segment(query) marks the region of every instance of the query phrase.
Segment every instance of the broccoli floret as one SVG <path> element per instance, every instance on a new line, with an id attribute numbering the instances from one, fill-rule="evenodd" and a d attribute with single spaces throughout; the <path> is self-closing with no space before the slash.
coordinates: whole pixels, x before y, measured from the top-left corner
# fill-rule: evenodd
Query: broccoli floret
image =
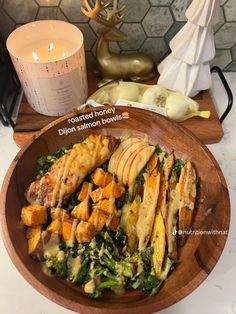
<path id="1" fill-rule="evenodd" d="M 95 235 L 96 241 L 96 247 L 91 251 L 90 258 L 92 262 L 90 266 L 89 276 L 87 277 L 85 287 L 84 285 L 85 291 L 94 291 L 89 293 L 89 297 L 96 298 L 101 297 L 102 290 L 107 289 L 113 290 L 119 289 L 123 289 L 127 281 L 133 277 L 135 273 L 135 264 L 129 260 L 121 260 L 121 256 L 117 250 L 114 242 L 119 241 L 124 242 L 123 232 L 118 233 L 111 231 L 107 232 L 100 232 Z"/>
<path id="2" fill-rule="evenodd" d="M 133 276 L 129 282 L 129 286 L 130 288 L 142 290 L 144 292 L 153 295 L 157 293 L 162 283 L 162 280 L 158 279 L 156 276 L 151 273 L 152 271 L 152 264 L 151 259 L 152 261 L 153 248 L 149 246 L 139 254 L 136 250 L 133 255 L 128 258 L 129 261 L 133 261 L 137 266 L 137 268 L 141 261 L 142 264 L 141 271 L 138 271 L 135 276 Z"/>
<path id="3" fill-rule="evenodd" d="M 129 278 L 133 278 L 133 277 L 135 273 L 135 264 L 131 262 L 125 261 L 127 260 L 123 260 L 119 262 L 118 262 L 116 267 L 121 274 L 125 277 Z"/>
<path id="4" fill-rule="evenodd" d="M 101 297 L 103 289 L 107 289 L 114 290 L 119 289 L 123 289 L 125 285 L 125 282 L 123 276 L 115 274 L 105 267 L 102 266 L 98 264 L 97 265 L 92 267 L 92 269 L 90 269 L 91 276 L 89 277 L 87 282 L 84 286 L 85 292 L 89 297 L 93 298 L 97 298 Z"/>
<path id="5" fill-rule="evenodd" d="M 82 253 L 80 253 L 83 259 L 87 258 L 88 259 L 90 258 L 90 254 L 92 250 L 92 249 L 89 243 L 84 243 L 82 247 L 81 249 L 80 247 L 81 252 Z"/>
<path id="6" fill-rule="evenodd" d="M 112 256 L 112 254 L 107 250 L 109 249 L 103 249 L 103 254 L 99 254 L 102 256 L 99 256 L 99 260 L 98 260 L 101 265 L 105 266 L 111 270 L 111 271 L 115 273 L 116 271 L 116 262 Z"/>
<path id="7" fill-rule="evenodd" d="M 105 267 L 106 267 L 113 273 L 111 274 L 115 274 L 119 277 L 120 276 L 124 277 L 131 278 L 134 276 L 135 270 L 135 264 L 127 260 L 123 260 L 117 261 L 113 258 L 110 252 L 106 249 L 104 249 L 104 251 L 102 255 L 99 259 L 98 262 Z"/>
<path id="8" fill-rule="evenodd" d="M 68 268 L 67 267 L 67 259 L 65 258 L 61 261 L 60 262 L 56 256 L 55 256 L 48 258 L 45 262 L 45 266 L 50 270 L 52 274 L 57 276 L 61 278 L 65 278 L 67 275 Z"/>
<path id="9" fill-rule="evenodd" d="M 101 297 L 102 295 L 102 290 L 99 290 L 95 288 L 93 292 L 91 293 L 89 293 L 85 291 L 87 296 L 88 297 L 93 299 L 97 299 Z"/>
<path id="10" fill-rule="evenodd" d="M 90 257 L 91 248 L 90 247 L 87 243 L 83 245 L 81 244 L 75 243 L 72 247 L 68 248 L 70 249 L 69 254 L 67 265 L 68 265 L 68 276 L 71 281 L 74 282 L 83 284 L 86 280 L 85 279 L 89 271 Z"/>
<path id="11" fill-rule="evenodd" d="M 137 276 L 130 281 L 129 287 L 131 287 L 134 289 L 139 289 L 146 293 L 150 293 L 151 295 L 155 295 L 159 290 L 163 281 L 158 279 L 156 276 L 150 274 L 148 275 L 142 274 L 139 276 Z"/>
<path id="12" fill-rule="evenodd" d="M 79 243 L 75 242 L 71 250 L 72 250 L 72 256 L 74 257 L 78 256 L 78 244 Z"/>
<path id="13" fill-rule="evenodd" d="M 112 272 L 107 272 L 105 276 L 103 277 L 101 281 L 97 286 L 96 288 L 101 291 L 105 289 L 109 289 L 113 290 L 116 289 L 120 289 L 124 288 L 124 281 L 122 277 L 111 273 Z"/>
<path id="14" fill-rule="evenodd" d="M 74 271 L 71 275 L 70 280 L 74 283 L 78 283 L 83 284 L 85 281 L 87 275 L 89 271 L 89 260 L 87 259 L 85 259 L 81 264 L 78 269 Z M 78 258 L 77 256 L 76 258 Z"/>
<path id="15" fill-rule="evenodd" d="M 127 241 L 127 237 L 123 229 L 122 228 L 118 228 L 117 230 L 112 237 L 114 242 L 116 246 L 123 247 L 125 246 Z"/>
<path id="16" fill-rule="evenodd" d="M 103 249 L 107 249 L 111 253 L 113 257 L 119 258 L 119 252 L 114 242 L 112 236 L 111 238 L 112 231 L 107 231 L 105 232 L 100 232 L 95 234 L 96 245 L 99 250 Z"/>

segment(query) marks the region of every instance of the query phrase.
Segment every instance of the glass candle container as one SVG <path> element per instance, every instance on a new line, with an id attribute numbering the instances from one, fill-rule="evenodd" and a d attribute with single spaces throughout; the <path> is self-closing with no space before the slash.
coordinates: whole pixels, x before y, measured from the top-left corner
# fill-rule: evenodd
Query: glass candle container
<path id="1" fill-rule="evenodd" d="M 42 114 L 50 116 L 60 116 L 69 113 L 76 107 L 82 104 L 86 101 L 88 94 L 87 77 L 85 60 L 84 43 L 82 32 L 75 26 L 67 22 L 55 20 L 46 20 L 42 21 L 38 21 L 26 24 L 18 28 L 11 33 L 7 40 L 7 47 L 18 75 L 26 97 L 29 103 L 33 109 Z"/>

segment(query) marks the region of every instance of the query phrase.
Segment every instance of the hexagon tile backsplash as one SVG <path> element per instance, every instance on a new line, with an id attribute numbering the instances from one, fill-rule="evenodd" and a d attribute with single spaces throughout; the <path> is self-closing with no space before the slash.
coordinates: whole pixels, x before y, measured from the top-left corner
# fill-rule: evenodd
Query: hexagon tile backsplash
<path id="1" fill-rule="evenodd" d="M 129 36 L 128 42 L 118 43 L 112 43 L 111 46 L 114 51 L 124 53 L 137 51 L 141 51 L 152 57 L 157 65 L 169 52 L 169 42 L 172 38 L 186 22 L 185 11 L 192 0 L 120 0 L 121 4 L 126 3 L 126 8 L 124 21 L 119 28 Z M 0 30 L 4 37 L 6 38 L 12 30 L 22 24 L 36 20 L 49 19 L 56 19 L 68 21 L 79 27 L 83 33 L 85 38 L 85 45 L 88 69 L 96 66 L 95 54 L 96 50 L 96 40 L 98 35 L 96 31 L 97 27 L 96 23 L 90 20 L 82 14 L 81 7 L 83 4 L 83 0 L 0 0 Z M 218 65 L 222 70 L 229 71 L 236 71 L 236 0 L 220 0 L 221 5 L 219 22 L 215 27 L 216 56 L 211 65 Z"/>

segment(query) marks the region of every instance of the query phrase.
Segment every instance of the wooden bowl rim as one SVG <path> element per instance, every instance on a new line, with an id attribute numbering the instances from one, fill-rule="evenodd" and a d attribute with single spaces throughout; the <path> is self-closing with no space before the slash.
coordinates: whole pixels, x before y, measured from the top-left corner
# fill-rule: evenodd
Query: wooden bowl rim
<path id="1" fill-rule="evenodd" d="M 20 149 L 10 165 L 4 179 L 1 192 L 0 213 L 1 224 L 0 229 L 5 247 L 13 263 L 26 281 L 45 297 L 64 307 L 73 311 L 79 311 L 87 313 L 109 313 L 123 314 L 124 310 L 128 313 L 133 313 L 135 310 L 137 313 L 150 313 L 156 310 L 160 310 L 168 307 L 178 302 L 190 294 L 206 279 L 217 263 L 223 252 L 227 240 L 228 234 L 224 236 L 224 240 L 219 250 L 214 252 L 214 265 L 210 268 L 208 272 L 202 268 L 199 272 L 188 284 L 179 290 L 181 296 L 176 300 L 167 296 L 165 300 L 168 303 L 155 309 L 155 302 L 148 302 L 145 304 L 135 306 L 133 303 L 129 307 L 119 308 L 121 307 L 113 308 L 107 307 L 105 302 L 101 303 L 105 306 L 102 306 L 97 307 L 93 305 L 90 306 L 73 301 L 65 298 L 53 291 L 36 279 L 23 263 L 16 252 L 10 239 L 10 235 L 7 226 L 7 222 L 5 212 L 6 210 L 5 205 L 8 187 L 12 173 L 13 173 L 18 161 L 31 144 L 32 145 L 34 141 L 51 128 L 54 127 L 63 121 L 80 114 L 80 112 L 72 112 L 55 120 L 46 126 L 32 138 L 29 144 Z M 221 183 L 226 187 L 225 191 L 225 196 L 224 209 L 227 213 L 228 218 L 224 223 L 225 230 L 229 230 L 230 220 L 230 199 L 226 181 L 219 165 L 214 157 L 207 147 L 197 138 L 192 133 L 182 126 L 156 113 L 148 111 L 144 109 L 134 108 L 129 107 L 129 110 L 142 114 L 147 113 L 155 118 L 164 120 L 171 125 L 178 129 L 193 141 L 195 141 L 208 156 L 211 160 L 217 170 L 217 174 Z M 85 112 L 90 112 L 96 110 L 110 108 L 110 105 L 97 108 L 91 108 L 81 111 L 81 114 Z M 120 106 L 116 106 L 117 109 L 125 110 L 125 107 Z M 154 298 L 150 296 L 149 301 L 153 300 Z M 191 285 L 191 290 L 187 289 L 189 285 Z"/>

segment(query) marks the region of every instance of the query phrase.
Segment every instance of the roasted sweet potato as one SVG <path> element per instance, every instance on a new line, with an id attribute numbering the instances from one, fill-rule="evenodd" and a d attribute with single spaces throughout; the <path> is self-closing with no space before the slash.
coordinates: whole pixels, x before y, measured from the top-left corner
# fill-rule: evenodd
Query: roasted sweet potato
<path id="1" fill-rule="evenodd" d="M 27 230 L 26 237 L 28 240 L 28 254 L 32 256 L 34 258 L 40 261 L 43 260 L 43 246 L 41 237 L 42 231 L 42 226 L 40 225 L 37 226 L 28 228 Z"/>
<path id="2" fill-rule="evenodd" d="M 51 216 L 52 220 L 56 220 L 57 219 L 61 221 L 62 221 L 69 218 L 70 217 L 69 213 L 65 210 L 60 208 L 52 208 L 51 211 Z"/>
<path id="3" fill-rule="evenodd" d="M 94 184 L 100 187 L 104 187 L 110 183 L 114 178 L 112 175 L 107 172 L 106 172 L 101 168 L 97 168 L 92 175 L 92 177 Z"/>
<path id="4" fill-rule="evenodd" d="M 95 209 L 102 210 L 107 216 L 112 214 L 117 211 L 115 204 L 115 200 L 113 199 L 104 199 L 106 200 L 101 200 L 101 201 L 93 205 L 93 209 Z"/>
<path id="5" fill-rule="evenodd" d="M 103 198 L 113 198 L 117 199 L 123 196 L 125 192 L 125 188 L 124 188 L 123 184 L 119 183 L 117 183 L 114 181 L 112 181 L 104 188 L 103 193 Z"/>
<path id="6" fill-rule="evenodd" d="M 58 233 L 60 236 L 62 233 L 62 221 L 58 220 L 60 219 L 55 219 L 55 221 L 54 219 L 48 227 L 47 226 L 47 231 L 53 233 Z"/>
<path id="7" fill-rule="evenodd" d="M 64 220 L 62 223 L 62 236 L 64 241 L 66 242 L 70 241 L 72 245 L 74 241 L 74 235 L 76 227 L 78 223 L 78 220 L 76 219 L 71 218 Z"/>
<path id="8" fill-rule="evenodd" d="M 110 216 L 113 218 L 111 218 L 108 216 L 106 223 L 106 227 L 110 228 L 111 230 L 116 231 L 119 225 L 119 217 L 118 219 L 117 214 L 116 212 L 112 215 L 114 216 Z"/>
<path id="9" fill-rule="evenodd" d="M 106 223 L 108 216 L 106 213 L 98 208 L 95 207 L 93 210 L 91 215 L 88 221 L 90 223 L 93 225 L 96 231 L 101 231 Z"/>
<path id="10" fill-rule="evenodd" d="M 38 234 L 39 231 L 42 232 L 42 226 L 40 225 L 33 227 L 28 227 L 26 231 L 26 239 L 29 239 L 33 238 L 36 234 Z"/>
<path id="11" fill-rule="evenodd" d="M 74 208 L 71 213 L 71 216 L 74 218 L 76 218 L 83 221 L 88 221 L 90 214 L 90 205 L 88 200 L 84 200 L 76 206 Z"/>
<path id="12" fill-rule="evenodd" d="M 23 207 L 21 213 L 21 217 L 23 224 L 30 227 L 40 225 L 46 223 L 47 219 L 47 212 L 46 207 L 39 205 L 28 205 L 30 206 Z"/>
<path id="13" fill-rule="evenodd" d="M 92 199 L 93 203 L 96 203 L 103 199 L 103 191 L 104 189 L 100 187 L 100 188 L 97 189 L 90 193 L 90 195 Z"/>
<path id="14" fill-rule="evenodd" d="M 89 200 L 90 196 L 90 192 L 91 193 L 93 188 L 93 184 L 88 182 L 84 182 L 81 189 L 79 195 L 78 194 L 78 199 L 81 203 L 82 202 L 86 200 Z"/>
<path id="15" fill-rule="evenodd" d="M 95 231 L 93 224 L 84 221 L 80 221 L 80 222 L 77 226 L 76 230 L 75 231 L 75 236 L 78 242 L 81 243 L 90 242 L 92 238 Z"/>
<path id="16" fill-rule="evenodd" d="M 106 223 L 106 226 L 113 230 L 116 230 L 119 224 L 119 220 L 117 216 L 117 210 L 115 204 L 115 199 L 108 199 L 110 200 L 105 199 L 93 205 L 93 212 L 89 220 L 95 227 L 96 230 L 99 231 L 103 228 Z"/>
<path id="17" fill-rule="evenodd" d="M 95 190 L 90 194 L 92 199 L 94 203 L 96 203 L 103 199 L 108 199 L 113 198 L 117 199 L 123 196 L 125 192 L 125 188 L 124 188 L 123 184 L 119 183 L 114 182 L 116 181 L 111 181 L 106 187 L 102 188 L 101 187 Z"/>

